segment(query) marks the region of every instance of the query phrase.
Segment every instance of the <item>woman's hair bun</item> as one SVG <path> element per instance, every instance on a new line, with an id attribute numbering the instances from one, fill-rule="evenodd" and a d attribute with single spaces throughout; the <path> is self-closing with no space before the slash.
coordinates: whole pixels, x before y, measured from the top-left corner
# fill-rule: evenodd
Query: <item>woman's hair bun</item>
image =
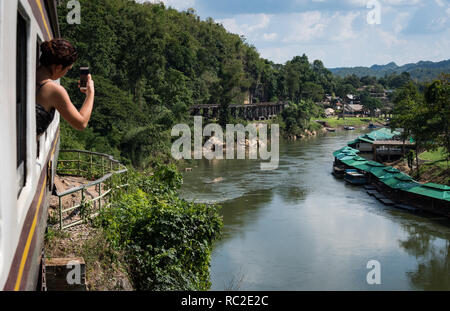
<path id="1" fill-rule="evenodd" d="M 76 50 L 71 43 L 66 40 L 62 39 L 55 39 L 43 42 L 40 47 L 42 54 L 40 60 L 41 65 L 45 66 L 49 66 L 53 64 L 59 65 L 63 65 L 63 67 L 67 67 L 71 65 L 76 61 L 78 56 Z"/>
<path id="2" fill-rule="evenodd" d="M 54 49 L 51 42 L 49 41 L 45 41 L 45 42 L 41 44 L 41 51 L 43 55 L 52 55 L 52 57 L 55 53 Z"/>

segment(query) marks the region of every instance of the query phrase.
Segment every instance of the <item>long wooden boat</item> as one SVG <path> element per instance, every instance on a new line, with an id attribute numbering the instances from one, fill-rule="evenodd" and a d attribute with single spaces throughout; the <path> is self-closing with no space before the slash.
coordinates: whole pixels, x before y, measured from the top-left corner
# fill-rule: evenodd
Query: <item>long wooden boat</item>
<path id="1" fill-rule="evenodd" d="M 343 179 L 345 174 L 346 169 L 345 167 L 341 165 L 335 165 L 337 164 L 333 165 L 333 169 L 332 173 L 335 177 L 339 179 Z"/>
<path id="2" fill-rule="evenodd" d="M 359 170 L 353 169 L 348 169 L 345 171 L 344 180 L 347 182 L 353 185 L 364 185 L 367 183 L 367 179 L 365 174 L 358 171 Z"/>

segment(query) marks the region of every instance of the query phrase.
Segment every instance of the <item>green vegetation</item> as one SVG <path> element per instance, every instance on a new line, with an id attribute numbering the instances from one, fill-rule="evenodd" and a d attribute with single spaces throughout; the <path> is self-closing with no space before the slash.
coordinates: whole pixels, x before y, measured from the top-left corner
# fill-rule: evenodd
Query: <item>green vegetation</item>
<path id="1" fill-rule="evenodd" d="M 369 92 L 366 90 L 362 92 L 361 91 L 360 98 L 361 105 L 365 108 L 370 111 L 370 116 L 374 116 L 376 109 L 382 108 L 382 104 L 380 100 L 376 98 L 371 97 Z M 373 86 L 374 91 L 376 91 L 377 87 L 376 85 L 374 88 Z"/>
<path id="2" fill-rule="evenodd" d="M 161 166 L 150 176 L 134 171 L 130 172 L 128 181 L 130 192 L 125 192 L 115 199 L 111 208 L 105 209 L 96 221 L 104 229 L 107 238 L 113 248 L 125 251 L 125 260 L 129 268 L 129 272 L 135 289 L 140 290 L 206 290 L 210 289 L 209 270 L 209 264 L 213 241 L 219 236 L 222 225 L 222 220 L 218 213 L 218 207 L 186 202 L 178 197 L 177 190 L 181 185 L 182 179 L 174 166 Z"/>
<path id="3" fill-rule="evenodd" d="M 391 122 L 391 128 L 403 128 L 403 138 L 407 140 L 411 135 L 414 139 L 419 150 L 436 150 L 442 147 L 448 159 L 450 156 L 450 75 L 443 75 L 440 80 L 437 80 L 430 84 L 426 85 L 424 92 L 422 94 L 415 85 L 410 83 L 396 91 L 394 95 L 394 103 L 393 118 Z"/>
<path id="4" fill-rule="evenodd" d="M 442 75 L 440 79 L 426 85 L 423 94 L 414 84 L 410 83 L 396 91 L 394 95 L 394 114 L 391 123 L 391 128 L 403 128 L 402 138 L 406 140 L 412 137 L 416 143 L 416 150 L 417 176 L 420 176 L 428 168 L 441 166 L 436 164 L 443 161 L 447 162 L 450 158 L 450 75 Z M 421 156 L 424 159 L 434 160 L 434 163 L 429 163 L 421 170 L 418 154 L 425 151 L 429 151 Z"/>
<path id="5" fill-rule="evenodd" d="M 432 181 L 436 183 L 444 184 L 450 186 L 450 167 L 448 159 L 444 148 L 441 147 L 435 150 L 427 151 L 418 155 L 419 159 L 425 161 L 421 166 L 418 173 L 415 175 L 419 178 L 421 178 L 427 181 Z"/>
<path id="6" fill-rule="evenodd" d="M 419 157 L 422 160 L 432 162 L 439 162 L 439 164 L 446 164 L 448 159 L 447 158 L 445 153 L 444 148 L 441 147 L 433 151 L 427 151 L 420 154 Z"/>
<path id="7" fill-rule="evenodd" d="M 311 126 L 311 118 L 316 116 L 320 114 L 319 107 L 310 100 L 300 100 L 299 104 L 290 103 L 290 105 L 282 111 L 281 116 L 283 121 L 280 125 L 280 128 L 286 133 L 299 136 L 303 134 L 305 130 L 315 130 Z"/>
<path id="8" fill-rule="evenodd" d="M 403 66 L 399 66 L 394 63 L 393 62 L 383 66 L 375 65 L 369 68 L 367 67 L 341 68 L 336 68 L 330 69 L 334 74 L 343 77 L 351 75 L 355 75 L 359 77 L 370 76 L 378 78 L 386 78 L 391 76 L 395 76 L 399 73 L 407 72 L 413 79 L 422 82 L 432 81 L 437 78 L 441 73 L 450 71 L 450 60 L 446 60 L 439 62 L 426 62 L 422 61 L 414 64 L 407 64 Z"/>
<path id="9" fill-rule="evenodd" d="M 169 152 L 172 140 L 170 131 L 174 124 L 185 123 L 191 125 L 192 119 L 187 110 L 195 104 L 221 104 L 219 123 L 223 124 L 234 122 L 226 108 L 231 104 L 241 104 L 250 97 L 254 102 L 280 101 L 291 102 L 292 110 L 298 110 L 298 105 L 306 108 L 304 102 L 321 102 L 326 94 L 335 94 L 341 97 L 354 92 L 367 82 L 380 86 L 382 81 L 352 76 L 346 78 L 334 77 L 320 60 L 309 61 L 307 55 L 297 56 L 284 64 L 277 64 L 262 58 L 254 47 L 246 42 L 245 38 L 229 33 L 212 19 L 201 20 L 192 9 L 182 12 L 167 8 L 162 4 L 145 3 L 141 4 L 128 0 L 101 0 L 95 1 L 81 0 L 82 20 L 81 25 L 68 25 L 65 20 L 68 10 L 63 2 L 59 7 L 61 33 L 76 46 L 79 52 L 79 60 L 75 67 L 90 66 L 96 85 L 96 95 L 93 114 L 87 130 L 81 133 L 73 130 L 63 122 L 62 127 L 63 145 L 111 154 L 124 163 L 143 169 L 153 167 L 157 162 L 170 162 Z M 82 104 L 83 96 L 77 88 L 78 70 L 73 70 L 61 80 L 75 104 Z M 321 113 L 320 108 L 296 114 L 294 126 L 292 116 L 283 117 L 288 130 L 303 130 L 312 111 L 317 118 Z M 397 84 L 409 77 L 403 75 Z"/>
<path id="10" fill-rule="evenodd" d="M 376 122 L 384 123 L 384 120 L 381 118 L 366 118 L 346 117 L 345 119 L 339 118 L 335 116 L 336 117 L 324 118 L 317 118 L 316 120 L 322 121 L 327 123 L 329 127 L 334 128 L 342 127 L 347 126 L 355 126 L 353 127 L 368 126 L 371 122 L 375 124 L 376 124 Z"/>

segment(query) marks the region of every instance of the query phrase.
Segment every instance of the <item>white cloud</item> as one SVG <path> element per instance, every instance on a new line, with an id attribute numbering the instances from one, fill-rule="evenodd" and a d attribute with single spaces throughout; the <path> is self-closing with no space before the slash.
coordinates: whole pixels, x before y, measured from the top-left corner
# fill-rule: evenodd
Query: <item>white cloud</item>
<path id="1" fill-rule="evenodd" d="M 217 19 L 216 22 L 220 23 L 230 32 L 241 35 L 245 35 L 246 37 L 250 37 L 254 33 L 260 30 L 266 29 L 269 25 L 271 21 L 272 16 L 267 14 L 242 14 L 237 16 L 233 18 Z"/>
<path id="2" fill-rule="evenodd" d="M 420 60 L 429 60 L 436 61 L 450 58 L 450 4 L 448 0 L 380 0 L 382 17 L 380 25 L 368 25 L 366 15 L 371 10 L 367 8 L 368 0 L 285 0 L 268 5 L 266 1 L 252 0 L 241 4 L 237 1 L 226 2 L 226 13 L 224 9 L 225 4 L 218 5 L 215 0 L 162 0 L 166 5 L 182 10 L 192 7 L 197 10 L 202 18 L 213 17 L 230 32 L 245 36 L 248 42 L 256 47 L 262 56 L 278 63 L 283 63 L 295 56 L 305 53 L 310 60 L 321 59 L 327 67 L 385 64 L 394 61 L 400 65 L 409 62 L 416 62 Z"/>
<path id="3" fill-rule="evenodd" d="M 332 24 L 330 24 L 329 29 L 328 35 L 332 41 L 342 41 L 352 39 L 357 39 L 357 33 L 352 24 L 353 24 L 354 20 L 362 15 L 358 12 L 350 12 L 346 14 L 336 13 L 331 17 Z"/>
<path id="4" fill-rule="evenodd" d="M 275 33 L 264 33 L 263 36 L 264 40 L 269 41 L 273 41 L 277 39 L 278 35 Z"/>
<path id="5" fill-rule="evenodd" d="M 216 20 L 216 22 L 222 24 L 226 30 L 232 33 L 233 33 L 241 35 L 245 35 L 244 31 L 243 30 L 238 24 L 236 19 L 234 18 L 227 18 L 225 19 L 220 19 Z"/>
<path id="6" fill-rule="evenodd" d="M 271 16 L 264 14 L 259 14 L 255 16 L 259 21 L 255 24 L 249 26 L 248 31 L 252 32 L 256 30 L 259 30 L 267 28 L 268 25 L 270 24 Z"/>
<path id="7" fill-rule="evenodd" d="M 411 18 L 411 14 L 408 12 L 402 12 L 398 14 L 397 15 L 393 22 L 392 27 L 395 34 L 399 34 L 403 29 L 405 29 L 408 24 L 408 20 Z"/>
<path id="8" fill-rule="evenodd" d="M 272 46 L 259 49 L 259 51 L 262 57 L 270 60 L 276 63 L 284 63 L 295 55 L 300 54 L 293 51 L 292 46 L 286 46 L 280 47 L 276 45 Z"/>
<path id="9" fill-rule="evenodd" d="M 312 12 L 308 12 L 295 14 L 285 15 L 282 18 L 288 22 L 289 26 L 289 35 L 284 37 L 283 42 L 286 43 L 307 42 L 320 37 L 323 35 L 326 26 L 324 22 L 322 17 L 322 13 L 318 11 L 314 11 Z"/>
<path id="10" fill-rule="evenodd" d="M 407 6 L 411 6 L 416 5 L 420 3 L 420 0 L 383 0 L 380 2 L 389 5 L 399 6 L 400 5 Z"/>
<path id="11" fill-rule="evenodd" d="M 356 34 L 353 29 L 352 24 L 357 17 L 360 16 L 360 12 L 336 13 L 332 15 L 328 13 L 323 13 L 319 11 L 314 11 L 295 14 L 290 14 L 281 18 L 289 21 L 290 34 L 284 37 L 283 42 L 286 43 L 311 42 L 321 40 L 337 42 L 356 38 Z"/>
<path id="12" fill-rule="evenodd" d="M 347 0 L 347 2 L 351 5 L 359 7 L 366 7 L 366 6 L 369 1 L 370 0 Z"/>
<path id="13" fill-rule="evenodd" d="M 376 36 L 374 38 L 375 40 L 378 39 L 377 41 L 381 43 L 385 48 L 390 49 L 394 47 L 399 49 L 400 45 L 408 44 L 408 40 L 402 40 L 397 37 L 396 34 L 390 31 L 385 31 L 381 29 L 376 29 L 375 32 Z"/>
<path id="14" fill-rule="evenodd" d="M 444 4 L 443 0 L 435 0 L 435 2 L 436 2 L 438 6 L 443 7 L 445 7 L 445 2 Z"/>

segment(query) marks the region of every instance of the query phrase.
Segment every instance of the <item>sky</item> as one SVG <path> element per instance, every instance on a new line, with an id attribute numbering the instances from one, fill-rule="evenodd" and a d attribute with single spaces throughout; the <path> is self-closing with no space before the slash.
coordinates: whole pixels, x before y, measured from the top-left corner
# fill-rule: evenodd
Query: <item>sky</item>
<path id="1" fill-rule="evenodd" d="M 230 32 L 244 36 L 248 43 L 255 46 L 263 58 L 282 64 L 298 55 L 306 54 L 311 62 L 316 59 L 322 60 L 327 68 L 342 67 L 369 66 L 376 64 L 386 64 L 393 61 L 400 65 L 417 62 L 421 60 L 438 61 L 450 59 L 450 0 L 162 0 L 141 0 L 139 1 L 161 2 L 178 10 L 193 8 L 202 20 L 211 17 L 226 28 Z"/>

